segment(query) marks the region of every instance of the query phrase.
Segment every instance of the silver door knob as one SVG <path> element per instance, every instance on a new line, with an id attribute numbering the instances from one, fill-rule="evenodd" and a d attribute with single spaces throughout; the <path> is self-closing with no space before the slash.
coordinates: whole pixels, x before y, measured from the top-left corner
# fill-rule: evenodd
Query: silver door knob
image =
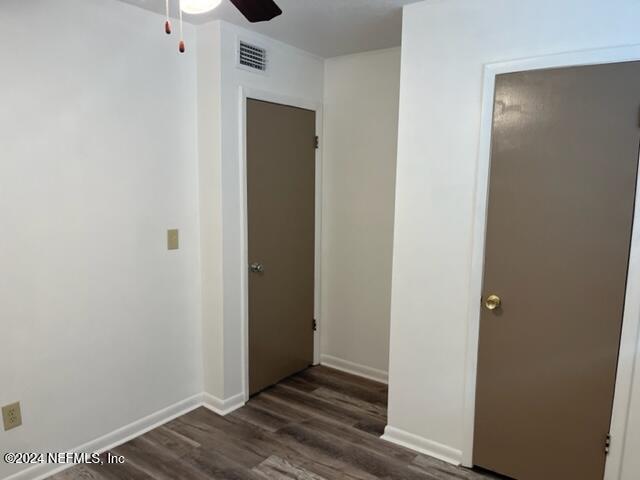
<path id="1" fill-rule="evenodd" d="M 262 264 L 258 263 L 252 263 L 250 266 L 250 271 L 253 273 L 263 273 L 264 271 L 264 267 Z"/>

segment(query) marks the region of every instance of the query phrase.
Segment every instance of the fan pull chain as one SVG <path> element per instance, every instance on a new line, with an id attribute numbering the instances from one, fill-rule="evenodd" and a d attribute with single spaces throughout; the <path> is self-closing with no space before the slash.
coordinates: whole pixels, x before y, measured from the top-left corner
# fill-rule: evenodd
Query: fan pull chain
<path id="1" fill-rule="evenodd" d="M 185 45 L 183 33 L 183 14 L 181 6 L 181 0 L 178 1 L 179 13 L 179 27 L 180 33 L 179 52 L 184 54 L 185 50 Z"/>
<path id="2" fill-rule="evenodd" d="M 168 35 L 172 33 L 172 28 L 170 20 L 169 1 L 170 0 L 166 0 L 166 12 L 165 31 L 167 35 Z"/>

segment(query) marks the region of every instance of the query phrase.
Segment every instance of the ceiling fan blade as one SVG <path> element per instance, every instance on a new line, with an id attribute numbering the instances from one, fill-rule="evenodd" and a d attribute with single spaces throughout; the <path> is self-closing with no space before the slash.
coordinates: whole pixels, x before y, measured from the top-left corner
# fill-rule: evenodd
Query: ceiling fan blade
<path id="1" fill-rule="evenodd" d="M 278 6 L 273 0 L 230 0 L 251 23 L 268 21 L 282 14 L 282 10 Z"/>

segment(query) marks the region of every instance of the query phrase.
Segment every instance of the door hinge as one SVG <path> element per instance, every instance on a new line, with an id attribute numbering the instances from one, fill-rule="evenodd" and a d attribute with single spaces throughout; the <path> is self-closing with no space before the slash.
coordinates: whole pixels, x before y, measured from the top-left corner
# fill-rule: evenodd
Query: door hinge
<path id="1" fill-rule="evenodd" d="M 319 149 L 319 136 L 315 136 L 314 145 L 315 145 L 315 149 Z"/>
<path id="2" fill-rule="evenodd" d="M 608 455 L 610 450 L 611 440 L 611 435 L 609 434 L 607 434 L 605 440 L 605 447 L 604 449 L 605 455 Z"/>
<path id="3" fill-rule="evenodd" d="M 317 331 L 317 323 L 316 319 L 313 319 L 312 326 L 313 331 Z"/>

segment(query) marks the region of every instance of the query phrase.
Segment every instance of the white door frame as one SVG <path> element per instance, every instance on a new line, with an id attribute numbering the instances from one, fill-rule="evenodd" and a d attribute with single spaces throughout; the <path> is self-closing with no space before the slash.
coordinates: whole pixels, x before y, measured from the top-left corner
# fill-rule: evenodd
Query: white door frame
<path id="1" fill-rule="evenodd" d="M 554 68 L 625 62 L 640 60 L 640 45 L 623 47 L 588 50 L 484 65 L 484 73 L 481 128 L 476 176 L 471 275 L 470 279 L 464 409 L 464 438 L 462 464 L 469 467 L 473 465 L 473 446 L 477 361 L 481 306 L 481 292 L 484 268 L 484 255 L 490 166 L 492 123 L 496 75 L 506 73 Z M 611 428 L 612 443 L 606 465 L 605 480 L 616 480 L 620 478 L 628 417 L 633 383 L 634 367 L 637 357 L 640 323 L 640 198 L 637 190 L 625 304 Z"/>
<path id="2" fill-rule="evenodd" d="M 249 316 L 248 307 L 249 301 L 248 278 L 248 224 L 247 201 L 247 151 L 246 147 L 247 99 L 260 100 L 314 111 L 316 115 L 316 135 L 322 140 L 323 120 L 323 107 L 322 103 L 311 100 L 286 96 L 268 91 L 240 86 L 240 131 L 241 187 L 241 239 L 242 263 L 241 267 L 242 323 L 241 329 L 242 343 L 242 378 L 245 403 L 249 398 L 249 338 L 248 334 L 249 324 Z M 314 317 L 317 323 L 317 327 L 314 333 L 314 345 L 313 362 L 316 366 L 320 361 L 320 339 L 321 321 L 320 302 L 321 268 L 322 208 L 322 144 L 321 141 L 315 155 L 316 174 L 315 183 L 315 244 Z"/>

